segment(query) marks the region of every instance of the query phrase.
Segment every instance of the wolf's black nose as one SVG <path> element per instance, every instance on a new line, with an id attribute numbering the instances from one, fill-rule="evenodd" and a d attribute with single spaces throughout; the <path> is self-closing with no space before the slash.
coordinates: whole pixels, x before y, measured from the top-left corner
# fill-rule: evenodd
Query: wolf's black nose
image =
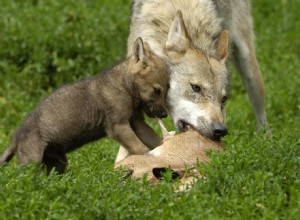
<path id="1" fill-rule="evenodd" d="M 212 125 L 213 129 L 213 135 L 215 139 L 219 139 L 224 136 L 227 135 L 228 131 L 226 127 L 220 123 L 215 123 Z"/>

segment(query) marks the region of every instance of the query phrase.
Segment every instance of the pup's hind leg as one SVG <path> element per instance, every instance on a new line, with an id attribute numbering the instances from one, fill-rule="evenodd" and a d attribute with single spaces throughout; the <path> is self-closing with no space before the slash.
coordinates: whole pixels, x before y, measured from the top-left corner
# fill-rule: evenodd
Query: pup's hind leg
<path id="1" fill-rule="evenodd" d="M 16 153 L 19 163 L 24 164 L 28 164 L 34 162 L 36 162 L 41 163 L 46 144 L 40 137 L 38 133 L 35 129 L 33 129 L 27 134 L 25 133 L 20 135 L 20 139 L 18 141 L 18 146 L 16 152 Z"/>
<path id="2" fill-rule="evenodd" d="M 256 57 L 255 51 L 254 38 L 254 34 L 252 28 L 252 22 L 250 12 L 250 10 L 246 8 L 240 8 L 238 11 L 235 19 L 233 19 L 234 24 L 231 33 L 234 46 L 233 54 L 236 67 L 241 76 L 244 85 L 248 94 L 252 107 L 254 111 L 257 123 L 258 129 L 259 131 L 263 126 L 267 126 L 267 120 L 265 110 L 265 93 L 263 80 L 258 64 Z"/>
<path id="3" fill-rule="evenodd" d="M 53 168 L 57 173 L 62 174 L 63 174 L 67 166 L 67 160 L 66 153 L 62 152 L 56 152 L 51 150 L 51 148 L 49 148 L 45 150 L 42 161 L 44 166 L 46 167 L 47 173 L 48 174 L 50 173 Z"/>

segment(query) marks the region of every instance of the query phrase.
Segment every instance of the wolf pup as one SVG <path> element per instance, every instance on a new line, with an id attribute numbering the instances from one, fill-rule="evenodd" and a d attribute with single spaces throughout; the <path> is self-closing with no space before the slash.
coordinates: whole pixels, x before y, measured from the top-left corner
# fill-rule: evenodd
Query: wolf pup
<path id="1" fill-rule="evenodd" d="M 126 60 L 106 72 L 76 83 L 64 86 L 53 93 L 32 112 L 28 116 L 16 132 L 11 143 L 4 153 L 0 158 L 0 165 L 8 161 L 16 154 L 20 163 L 25 164 L 32 162 L 36 162 L 40 163 L 46 167 L 48 173 L 54 168 L 59 173 L 63 173 L 67 164 L 66 152 L 67 153 L 89 142 L 94 141 L 106 136 L 113 138 L 118 141 L 132 154 L 143 154 L 149 151 L 148 145 L 153 148 L 147 136 L 141 136 L 138 138 L 134 130 L 144 129 L 148 129 L 143 120 L 141 111 L 143 110 L 149 117 L 166 117 L 165 98 L 168 86 L 169 77 L 167 67 L 164 61 L 156 56 L 152 53 L 148 44 L 143 42 L 141 38 L 138 38 L 133 45 L 133 49 L 134 53 Z"/>
<path id="2" fill-rule="evenodd" d="M 207 137 L 217 139 L 227 134 L 224 109 L 228 93 L 228 81 L 227 65 L 228 51 L 231 47 L 234 63 L 243 81 L 256 117 L 257 123 L 259 129 L 267 124 L 264 102 L 265 93 L 263 81 L 255 53 L 254 34 L 251 13 L 251 0 L 224 0 L 220 1 L 212 0 L 191 0 L 187 1 L 179 0 L 134 0 L 132 7 L 130 34 L 128 40 L 128 55 L 133 54 L 132 45 L 137 36 L 141 37 L 148 42 L 155 54 L 166 60 L 170 69 L 170 87 L 167 97 L 168 108 L 176 126 L 179 130 L 184 131 L 189 125 Z"/>

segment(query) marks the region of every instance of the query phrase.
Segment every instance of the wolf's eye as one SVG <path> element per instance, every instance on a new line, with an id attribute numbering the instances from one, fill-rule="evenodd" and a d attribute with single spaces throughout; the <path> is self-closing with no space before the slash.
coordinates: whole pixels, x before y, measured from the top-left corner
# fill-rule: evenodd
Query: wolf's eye
<path id="1" fill-rule="evenodd" d="M 193 90 L 193 91 L 198 93 L 202 91 L 201 90 L 200 86 L 193 84 L 191 84 L 191 86 Z"/>
<path id="2" fill-rule="evenodd" d="M 161 88 L 154 87 L 154 92 L 158 97 L 161 93 Z"/>

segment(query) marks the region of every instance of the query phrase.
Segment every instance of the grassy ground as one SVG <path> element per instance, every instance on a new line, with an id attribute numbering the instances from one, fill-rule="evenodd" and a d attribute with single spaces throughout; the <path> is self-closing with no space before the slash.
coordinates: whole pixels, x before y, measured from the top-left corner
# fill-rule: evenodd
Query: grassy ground
<path id="1" fill-rule="evenodd" d="M 174 193 L 170 183 L 164 182 L 159 186 L 151 187 L 146 183 L 139 183 L 128 180 L 122 180 L 113 169 L 113 163 L 119 146 L 116 142 L 106 139 L 86 146 L 70 154 L 69 159 L 70 164 L 64 176 L 50 175 L 36 175 L 37 170 L 36 166 L 23 167 L 13 162 L 0 169 L 0 219 L 232 219 L 299 219 L 300 213 L 300 95 L 299 55 L 300 51 L 300 27 L 297 23 L 300 1 L 272 0 L 253 0 L 253 11 L 257 42 L 257 55 L 265 81 L 267 96 L 267 110 L 268 118 L 274 139 L 266 139 L 255 133 L 255 122 L 245 91 L 237 74 L 232 67 L 231 97 L 227 107 L 230 135 L 225 138 L 228 147 L 225 153 L 213 156 L 211 164 L 204 169 L 209 181 L 197 183 L 194 189 L 186 193 Z M 119 60 L 126 52 L 126 43 L 130 13 L 130 0 L 111 0 L 93 1 L 77 0 L 45 1 L 17 1 L 2 0 L 0 10 L 0 149 L 2 153 L 10 141 L 10 137 L 27 113 L 42 99 L 60 85 L 91 75 Z"/>

